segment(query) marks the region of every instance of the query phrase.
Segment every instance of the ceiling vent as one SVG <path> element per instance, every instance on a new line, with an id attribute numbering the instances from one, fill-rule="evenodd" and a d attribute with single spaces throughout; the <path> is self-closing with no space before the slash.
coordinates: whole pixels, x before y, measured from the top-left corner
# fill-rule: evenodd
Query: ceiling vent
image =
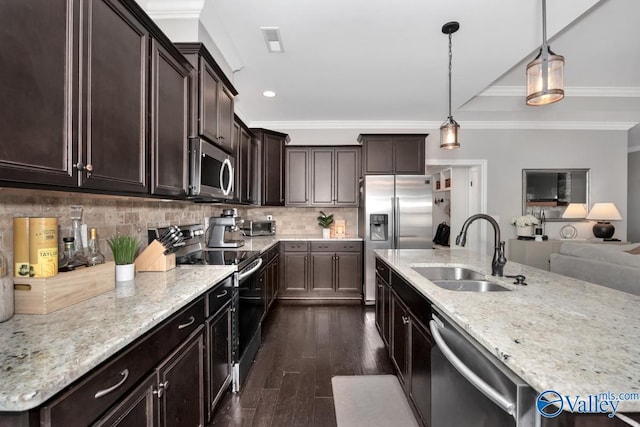
<path id="1" fill-rule="evenodd" d="M 279 27 L 261 27 L 262 32 L 266 43 L 267 44 L 267 48 L 270 53 L 280 53 L 284 52 L 280 34 Z"/>

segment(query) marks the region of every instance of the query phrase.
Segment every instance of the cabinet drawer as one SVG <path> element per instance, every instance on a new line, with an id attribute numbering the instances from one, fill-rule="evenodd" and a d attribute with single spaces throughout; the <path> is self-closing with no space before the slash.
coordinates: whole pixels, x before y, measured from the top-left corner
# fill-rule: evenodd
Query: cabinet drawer
<path id="1" fill-rule="evenodd" d="M 204 300 L 201 296 L 196 302 L 172 317 L 145 337 L 132 344 L 121 354 L 96 369 L 85 378 L 62 394 L 42 410 L 43 426 L 52 426 L 88 425 L 111 406 L 144 376 L 148 374 L 165 356 L 204 322 Z"/>
<path id="2" fill-rule="evenodd" d="M 390 279 L 390 271 L 389 267 L 385 264 L 380 259 L 376 258 L 376 273 L 384 280 L 388 283 L 389 283 Z"/>
<path id="3" fill-rule="evenodd" d="M 311 242 L 311 251 L 326 252 L 357 252 L 361 251 L 362 242 L 356 241 L 346 241 L 342 242 Z"/>
<path id="4" fill-rule="evenodd" d="M 205 317 L 207 318 L 214 315 L 232 298 L 233 284 L 233 277 L 231 276 L 225 279 L 213 289 L 208 292 L 206 297 L 207 303 L 207 308 Z"/>
<path id="5" fill-rule="evenodd" d="M 290 241 L 288 242 L 280 242 L 283 246 L 283 250 L 286 252 L 304 252 L 308 251 L 308 242 L 298 242 Z"/>
<path id="6" fill-rule="evenodd" d="M 400 298 L 408 307 L 417 320 L 419 320 L 425 327 L 428 326 L 431 319 L 431 305 L 430 301 L 420 294 L 413 286 L 408 283 L 393 271 L 391 274 L 391 287 Z"/>

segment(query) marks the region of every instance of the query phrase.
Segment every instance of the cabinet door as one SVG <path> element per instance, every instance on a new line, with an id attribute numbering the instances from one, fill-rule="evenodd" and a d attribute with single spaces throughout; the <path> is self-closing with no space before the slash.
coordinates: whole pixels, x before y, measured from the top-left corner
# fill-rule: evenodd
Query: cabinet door
<path id="1" fill-rule="evenodd" d="M 307 291 L 308 263 L 308 255 L 306 252 L 302 253 L 290 253 L 284 252 L 284 258 L 282 287 L 283 294 L 293 294 L 306 293 Z"/>
<path id="2" fill-rule="evenodd" d="M 391 351 L 391 337 L 392 315 L 391 311 L 392 307 L 391 296 L 391 292 L 389 287 L 383 280 L 383 290 L 382 288 L 383 296 L 383 317 L 382 315 L 383 322 L 382 326 L 383 330 L 383 340 L 388 346 L 390 355 Z"/>
<path id="3" fill-rule="evenodd" d="M 384 310 L 383 310 L 385 294 L 384 293 L 384 289 L 386 285 L 384 284 L 378 275 L 376 275 L 376 288 L 375 311 L 375 321 L 376 327 L 386 344 L 386 340 L 383 333 L 385 321 L 384 320 Z"/>
<path id="4" fill-rule="evenodd" d="M 399 378 L 403 384 L 407 379 L 407 351 L 409 335 L 409 315 L 408 311 L 404 305 L 396 295 L 392 293 L 392 317 L 391 350 L 391 357 L 394 364 L 398 371 Z"/>
<path id="5" fill-rule="evenodd" d="M 275 300 L 278 294 L 279 286 L 279 280 L 280 276 L 279 272 L 280 268 L 279 263 L 279 255 L 276 255 L 272 263 L 271 273 L 272 289 L 271 304 Z"/>
<path id="6" fill-rule="evenodd" d="M 213 414 L 215 406 L 224 393 L 231 381 L 231 308 L 229 303 L 218 315 L 207 321 L 207 349 L 208 385 L 207 389 L 208 415 L 208 420 Z"/>
<path id="7" fill-rule="evenodd" d="M 423 175 L 425 172 L 425 138 L 421 136 L 409 136 L 405 137 L 394 137 L 394 174 L 417 175 Z"/>
<path id="8" fill-rule="evenodd" d="M 241 202 L 243 198 L 244 188 L 243 180 L 245 172 L 247 166 L 246 161 L 247 161 L 246 157 L 248 146 L 243 147 L 241 141 L 241 126 L 239 122 L 235 121 L 233 122 L 232 137 L 232 144 L 235 148 L 233 154 L 235 158 L 234 171 L 234 176 L 233 193 L 235 198 L 231 199 L 235 202 Z"/>
<path id="9" fill-rule="evenodd" d="M 431 334 L 419 324 L 412 319 L 411 322 L 411 330 L 410 373 L 409 390 L 410 396 L 423 421 L 424 425 L 431 425 L 431 346 L 432 348 Z"/>
<path id="10" fill-rule="evenodd" d="M 81 160 L 86 167 L 80 174 L 80 187 L 115 191 L 147 193 L 146 169 L 147 111 L 147 72 L 149 37 L 146 29 L 121 2 L 113 0 L 91 0 L 86 8 L 83 57 L 85 74 L 84 89 L 86 107 L 83 113 L 84 130 Z"/>
<path id="11" fill-rule="evenodd" d="M 201 325 L 200 332 L 182 345 L 158 368 L 159 389 L 161 389 L 160 423 L 161 427 L 193 427 L 204 426 L 204 391 L 203 330 Z"/>
<path id="12" fill-rule="evenodd" d="M 233 143 L 234 105 L 234 95 L 220 82 L 220 93 L 218 99 L 218 142 L 221 147 L 226 149 L 230 152 L 234 151 L 235 147 Z"/>
<path id="13" fill-rule="evenodd" d="M 211 142 L 218 143 L 218 108 L 221 82 L 214 70 L 204 58 L 200 55 L 199 60 L 199 68 L 200 72 L 199 81 L 199 121 L 198 126 L 199 134 L 210 140 Z"/>
<path id="14" fill-rule="evenodd" d="M 334 150 L 325 148 L 311 149 L 311 169 L 312 201 L 312 206 L 332 206 L 335 204 L 334 177 L 335 173 L 334 166 Z"/>
<path id="15" fill-rule="evenodd" d="M 34 1 L 0 1 L 0 79 L 2 86 L 0 101 L 0 179 L 6 182 L 19 182 L 68 186 L 77 186 L 76 172 L 72 167 L 77 155 L 78 98 L 77 49 L 78 38 L 77 15 L 79 8 L 79 0 L 38 0 Z"/>
<path id="16" fill-rule="evenodd" d="M 323 252 L 315 253 L 311 252 L 311 291 L 334 291 L 335 269 L 335 254 Z"/>
<path id="17" fill-rule="evenodd" d="M 347 292 L 359 294 L 361 292 L 362 284 L 362 255 L 358 252 L 339 252 L 335 254 L 336 274 L 336 279 L 335 290 L 338 292 Z"/>
<path id="18" fill-rule="evenodd" d="M 356 148 L 337 148 L 335 151 L 335 167 L 333 172 L 334 176 L 334 205 L 342 207 L 358 207 L 359 196 L 358 192 L 359 188 L 360 168 L 359 160 L 360 156 L 360 149 Z"/>
<path id="19" fill-rule="evenodd" d="M 126 427 L 130 426 L 151 427 L 158 425 L 158 409 L 156 403 L 156 391 L 157 377 L 155 372 L 139 386 L 125 397 L 120 403 L 116 405 L 104 416 L 93 425 L 95 427 L 119 426 Z"/>
<path id="20" fill-rule="evenodd" d="M 305 148 L 286 148 L 286 184 L 285 197 L 287 206 L 309 206 L 309 182 L 308 178 L 309 174 L 309 150 Z"/>
<path id="21" fill-rule="evenodd" d="M 364 174 L 393 174 L 394 165 L 393 160 L 393 141 L 392 137 L 377 137 L 373 138 L 367 138 L 364 142 Z"/>
<path id="22" fill-rule="evenodd" d="M 152 40 L 152 65 L 151 94 L 152 98 L 151 125 L 151 194 L 186 197 L 188 192 L 188 149 L 187 145 L 188 137 L 188 89 L 190 70 L 180 63 L 161 45 L 156 40 Z"/>
<path id="23" fill-rule="evenodd" d="M 249 159 L 247 171 L 248 178 L 246 182 L 246 198 L 244 201 L 251 204 L 259 204 L 259 193 L 262 181 L 261 166 L 259 156 L 259 152 L 258 141 L 245 131 L 246 137 L 249 147 Z"/>
<path id="24" fill-rule="evenodd" d="M 285 201 L 284 196 L 284 141 L 280 138 L 266 134 L 263 134 L 262 144 L 263 160 L 262 186 L 263 188 L 262 205 L 271 206 L 283 206 Z"/>

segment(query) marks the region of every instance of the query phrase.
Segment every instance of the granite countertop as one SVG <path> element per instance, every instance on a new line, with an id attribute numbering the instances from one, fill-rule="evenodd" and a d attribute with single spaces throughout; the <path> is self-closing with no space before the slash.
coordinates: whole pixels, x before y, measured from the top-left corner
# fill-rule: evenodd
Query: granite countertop
<path id="1" fill-rule="evenodd" d="M 583 396 L 605 392 L 640 392 L 640 297 L 523 265 L 509 261 L 505 266 L 504 275 L 524 274 L 528 286 L 513 285 L 513 280 L 489 276 L 492 280 L 510 288 L 513 292 L 497 292 L 477 293 L 450 291 L 440 288 L 414 271 L 411 266 L 463 266 L 486 274 L 491 272 L 491 256 L 484 256 L 462 249 L 439 250 L 376 250 L 377 254 L 444 313 L 538 392 L 553 389 L 564 395 Z M 640 412 L 640 400 L 620 401 L 618 412 Z"/>
<path id="2" fill-rule="evenodd" d="M 118 284 L 114 290 L 47 315 L 15 315 L 9 320 L 0 324 L 0 411 L 23 411 L 37 407 L 79 378 L 156 326 L 236 270 L 233 266 L 180 266 L 167 272 L 159 273 L 146 272 L 137 274 L 134 283 Z"/>
<path id="3" fill-rule="evenodd" d="M 333 238 L 325 239 L 318 235 L 293 235 L 278 234 L 271 236 L 259 236 L 251 237 L 247 236 L 243 237 L 245 243 L 239 250 L 250 250 L 264 252 L 281 241 L 320 241 L 324 242 L 357 241 L 364 241 L 361 237 L 349 235 L 343 238 Z"/>

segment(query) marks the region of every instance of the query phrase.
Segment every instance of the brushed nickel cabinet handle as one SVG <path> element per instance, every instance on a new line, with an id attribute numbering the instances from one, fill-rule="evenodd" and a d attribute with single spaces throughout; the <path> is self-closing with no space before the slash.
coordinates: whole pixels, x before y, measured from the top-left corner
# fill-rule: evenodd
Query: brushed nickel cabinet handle
<path id="1" fill-rule="evenodd" d="M 158 386 L 158 390 L 154 390 L 153 393 L 154 394 L 158 396 L 158 398 L 161 398 L 164 394 L 169 385 L 169 381 L 168 380 L 163 383 L 160 383 Z"/>
<path id="2" fill-rule="evenodd" d="M 224 291 L 216 296 L 216 298 L 221 298 L 227 295 L 228 291 L 229 290 L 224 290 Z"/>
<path id="3" fill-rule="evenodd" d="M 93 171 L 93 167 L 92 164 L 89 164 L 85 165 L 81 162 L 79 162 L 73 166 L 80 171 L 92 172 Z"/>
<path id="4" fill-rule="evenodd" d="M 401 316 L 403 324 L 408 324 L 409 322 L 409 318 L 406 316 Z"/>
<path id="5" fill-rule="evenodd" d="M 195 322 L 195 318 L 194 316 L 190 316 L 188 319 L 187 323 L 182 324 L 178 325 L 178 329 L 183 329 L 191 325 Z"/>
<path id="6" fill-rule="evenodd" d="M 116 384 L 108 388 L 98 391 L 93 397 L 97 399 L 102 397 L 112 392 L 124 384 L 128 378 L 129 374 L 129 373 L 128 369 L 124 369 L 120 374 L 123 378 Z"/>

